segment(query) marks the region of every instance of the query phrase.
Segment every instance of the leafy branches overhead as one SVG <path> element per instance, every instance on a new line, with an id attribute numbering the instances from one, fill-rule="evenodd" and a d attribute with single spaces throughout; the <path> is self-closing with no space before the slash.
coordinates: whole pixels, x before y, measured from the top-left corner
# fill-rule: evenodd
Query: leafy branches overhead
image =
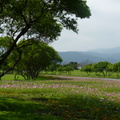
<path id="1" fill-rule="evenodd" d="M 35 32 L 34 34 L 36 34 L 36 30 L 39 34 L 41 34 L 42 36 L 42 31 L 37 31 L 36 28 L 41 27 L 39 28 L 44 28 L 48 25 L 53 24 L 53 28 L 58 27 L 59 25 L 59 29 L 61 29 L 60 24 L 63 26 L 72 30 L 75 31 L 75 27 L 77 29 L 76 23 L 77 24 L 76 18 L 74 19 L 69 19 L 71 18 L 67 15 L 74 15 L 77 17 L 81 18 L 85 18 L 90 16 L 90 11 L 88 6 L 87 6 L 85 1 L 79 0 L 70 0 L 72 1 L 66 0 L 11 0 L 4 5 L 4 9 L 3 11 L 0 15 L 1 21 L 2 22 L 4 23 L 4 27 L 6 34 L 13 36 L 11 37 L 15 37 L 18 35 L 23 35 L 26 33 L 32 33 L 33 35 L 33 31 Z M 43 33 L 43 36 L 47 37 L 46 36 L 46 34 Z M 56 33 L 56 38 L 58 35 L 60 34 L 57 34 Z M 29 36 L 32 34 L 26 34 Z M 52 29 L 52 26 L 49 27 Z M 61 31 L 59 30 L 58 32 L 59 33 Z M 40 26 L 37 25 L 39 24 Z"/>
<path id="2" fill-rule="evenodd" d="M 17 43 L 22 39 L 31 39 L 36 38 L 34 39 L 42 41 L 46 43 L 52 42 L 52 41 L 57 39 L 57 37 L 61 35 L 60 34 L 63 28 L 64 27 L 75 32 L 78 32 L 77 25 L 77 18 L 86 18 L 90 17 L 90 10 L 86 3 L 86 1 L 80 0 L 0 0 L 0 34 L 2 37 L 7 36 L 11 37 L 13 41 L 8 48 L 6 52 L 0 55 L 0 65 L 2 65 L 14 49 L 17 48 Z M 71 19 L 71 16 L 75 16 L 73 17 Z"/>

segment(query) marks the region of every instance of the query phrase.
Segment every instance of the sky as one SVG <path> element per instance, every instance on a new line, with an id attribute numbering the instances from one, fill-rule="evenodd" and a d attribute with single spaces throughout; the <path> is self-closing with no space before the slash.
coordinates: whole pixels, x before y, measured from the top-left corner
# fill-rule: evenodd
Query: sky
<path id="1" fill-rule="evenodd" d="M 90 18 L 80 19 L 78 19 L 78 27 L 79 31 L 78 34 L 77 34 L 72 31 L 64 29 L 61 34 L 61 35 L 56 42 L 55 40 L 54 42 L 50 44 L 55 50 L 59 52 L 68 51 L 86 51 L 96 49 L 112 48 L 120 46 L 120 0 L 87 0 L 87 5 L 90 7 L 91 13 L 92 14 Z"/>

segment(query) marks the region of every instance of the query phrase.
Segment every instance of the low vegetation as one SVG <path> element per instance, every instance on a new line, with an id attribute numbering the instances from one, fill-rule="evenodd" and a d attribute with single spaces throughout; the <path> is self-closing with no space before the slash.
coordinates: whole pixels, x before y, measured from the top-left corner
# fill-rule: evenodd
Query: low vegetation
<path id="1" fill-rule="evenodd" d="M 50 74 L 63 75 L 67 75 L 65 74 L 72 76 L 88 77 L 95 77 L 100 78 L 98 77 L 102 78 L 100 77 L 105 78 L 114 78 L 119 79 L 120 77 L 120 62 L 113 64 L 109 62 L 105 61 L 100 61 L 102 62 L 87 64 L 79 64 L 76 62 L 71 62 L 67 64 L 59 65 L 61 64 L 57 65 L 52 65 L 54 64 L 50 65 L 47 69 L 44 70 L 46 71 L 41 73 L 45 73 Z"/>
<path id="2" fill-rule="evenodd" d="M 13 120 L 11 119 L 18 120 L 64 120 L 119 120 L 120 118 L 120 92 L 119 94 L 120 88 L 120 81 L 105 80 L 94 78 L 96 79 L 88 78 L 78 78 L 62 77 L 42 76 L 36 80 L 32 81 L 32 80 L 27 81 L 20 79 L 22 80 L 17 81 L 13 81 L 13 75 L 5 75 L 0 82 L 0 120 Z"/>

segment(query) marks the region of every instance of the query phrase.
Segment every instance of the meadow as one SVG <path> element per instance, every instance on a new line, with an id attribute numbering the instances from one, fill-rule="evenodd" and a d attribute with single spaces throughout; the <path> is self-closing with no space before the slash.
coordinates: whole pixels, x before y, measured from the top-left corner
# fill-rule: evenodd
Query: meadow
<path id="1" fill-rule="evenodd" d="M 101 73 L 98 75 L 95 74 L 95 72 L 92 72 L 88 74 L 86 72 L 78 70 L 72 70 L 74 71 L 66 72 L 56 72 L 58 71 L 51 72 L 47 72 L 43 71 L 40 73 L 45 74 L 49 75 L 47 74 L 52 75 L 60 75 L 67 76 L 65 75 L 70 76 L 84 77 L 88 77 L 101 78 L 107 78 L 120 79 L 120 73 L 115 73 L 114 71 L 111 75 L 107 75 L 105 76 Z"/>
<path id="2" fill-rule="evenodd" d="M 23 80 L 22 78 L 17 81 L 13 80 L 13 76 L 14 75 L 10 74 L 3 77 L 0 82 L 0 120 L 120 120 L 120 81 L 118 80 L 107 80 L 94 78 L 75 78 L 67 77 L 61 76 L 63 77 L 41 76 L 35 80 Z"/>

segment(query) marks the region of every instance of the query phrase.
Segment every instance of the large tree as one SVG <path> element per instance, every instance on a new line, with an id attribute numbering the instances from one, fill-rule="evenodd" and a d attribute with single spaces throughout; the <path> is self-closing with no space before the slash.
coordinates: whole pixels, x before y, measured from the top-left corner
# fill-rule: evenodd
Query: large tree
<path id="1" fill-rule="evenodd" d="M 47 69 L 45 68 L 49 66 L 49 65 L 53 63 L 57 63 L 62 62 L 62 60 L 60 56 L 58 54 L 53 48 L 49 46 L 45 43 L 38 41 L 31 40 L 31 42 L 34 41 L 34 44 L 32 45 L 27 46 L 23 49 L 22 50 L 21 60 L 20 58 L 19 62 L 14 69 L 16 73 L 21 75 L 27 78 L 28 79 L 32 79 L 37 78 L 40 72 L 41 71 Z M 15 62 L 19 55 L 20 54 L 16 51 L 13 51 L 11 55 L 9 56 L 9 60 L 7 65 L 6 63 L 6 68 L 7 68 L 14 65 L 14 61 Z M 18 46 L 22 43 L 21 42 L 17 44 L 19 45 Z"/>
<path id="2" fill-rule="evenodd" d="M 7 36 L 11 38 L 10 44 L 6 51 L 1 54 L 0 55 L 0 66 L 4 64 L 5 61 L 14 49 L 17 49 L 20 54 L 20 52 L 17 47 L 17 42 L 24 38 L 28 40 L 32 38 L 34 38 L 45 42 L 48 43 L 52 41 L 57 39 L 58 36 L 60 36 L 61 31 L 63 27 L 75 31 L 73 32 L 78 32 L 77 25 L 77 18 L 85 18 L 91 16 L 89 8 L 86 3 L 86 1 L 80 0 L 0 0 L 0 32 L 2 37 Z"/>

